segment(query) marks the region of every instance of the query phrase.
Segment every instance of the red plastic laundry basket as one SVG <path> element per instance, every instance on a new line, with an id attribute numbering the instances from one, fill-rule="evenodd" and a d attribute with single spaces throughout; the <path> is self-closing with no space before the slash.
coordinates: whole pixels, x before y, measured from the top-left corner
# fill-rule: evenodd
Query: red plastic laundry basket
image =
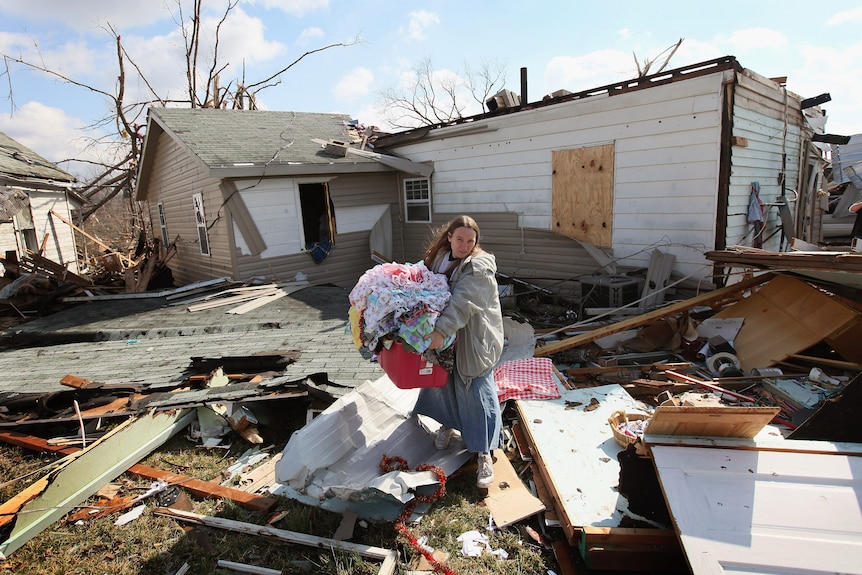
<path id="1" fill-rule="evenodd" d="M 393 343 L 390 348 L 382 348 L 378 355 L 378 360 L 381 367 L 396 386 L 402 389 L 429 387 L 442 387 L 447 383 L 449 374 L 446 369 L 425 359 L 422 355 L 407 351 L 400 343 Z"/>

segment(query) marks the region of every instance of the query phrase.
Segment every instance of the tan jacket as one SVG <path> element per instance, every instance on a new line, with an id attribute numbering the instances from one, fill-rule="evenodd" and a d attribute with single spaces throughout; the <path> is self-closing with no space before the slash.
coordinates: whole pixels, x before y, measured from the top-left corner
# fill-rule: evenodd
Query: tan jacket
<path id="1" fill-rule="evenodd" d="M 447 338 L 457 332 L 455 345 L 456 369 L 465 381 L 487 374 L 498 362 L 502 352 L 504 335 L 496 272 L 496 259 L 491 253 L 480 253 L 464 259 L 452 273 L 450 278 L 451 300 L 437 320 L 434 329 Z M 436 269 L 444 257 L 445 253 L 435 259 L 432 269 Z"/>

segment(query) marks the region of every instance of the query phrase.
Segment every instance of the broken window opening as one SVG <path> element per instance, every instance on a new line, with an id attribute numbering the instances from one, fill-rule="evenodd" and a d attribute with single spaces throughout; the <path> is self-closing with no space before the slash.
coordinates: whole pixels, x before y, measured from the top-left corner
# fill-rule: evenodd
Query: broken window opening
<path id="1" fill-rule="evenodd" d="M 316 263 L 321 263 L 326 257 L 334 246 L 334 240 L 336 233 L 336 227 L 334 207 L 329 193 L 328 184 L 324 183 L 302 183 L 298 185 L 305 248 L 312 256 Z"/>
<path id="2" fill-rule="evenodd" d="M 24 207 L 13 217 L 17 239 L 19 252 L 23 254 L 29 252 L 39 253 L 40 245 L 36 232 L 30 205 L 28 201 Z"/>
<path id="3" fill-rule="evenodd" d="M 202 194 L 198 193 L 193 195 L 194 210 L 197 228 L 200 251 L 201 255 L 210 256 L 210 249 L 206 224 L 206 219 L 203 205 Z"/>
<path id="4" fill-rule="evenodd" d="M 161 233 L 162 243 L 163 246 L 169 246 L 168 237 L 168 233 L 167 229 L 166 222 L 165 210 L 163 202 L 158 202 L 157 206 L 158 212 L 159 224 Z"/>
<path id="5" fill-rule="evenodd" d="M 406 222 L 417 223 L 430 223 L 432 214 L 431 205 L 430 182 L 430 178 L 413 178 L 404 180 L 404 195 L 406 218 Z"/>

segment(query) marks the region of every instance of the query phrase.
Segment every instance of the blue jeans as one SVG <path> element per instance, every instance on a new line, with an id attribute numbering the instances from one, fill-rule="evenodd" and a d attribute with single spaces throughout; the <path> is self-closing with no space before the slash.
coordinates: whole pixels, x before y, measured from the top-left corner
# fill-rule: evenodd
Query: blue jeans
<path id="1" fill-rule="evenodd" d="M 493 377 L 493 371 L 483 376 L 472 379 L 468 386 L 455 369 L 444 387 L 422 388 L 414 408 L 414 413 L 429 416 L 443 425 L 459 431 L 468 451 L 478 453 L 491 451 L 501 446 L 502 424 L 501 410 Z"/>

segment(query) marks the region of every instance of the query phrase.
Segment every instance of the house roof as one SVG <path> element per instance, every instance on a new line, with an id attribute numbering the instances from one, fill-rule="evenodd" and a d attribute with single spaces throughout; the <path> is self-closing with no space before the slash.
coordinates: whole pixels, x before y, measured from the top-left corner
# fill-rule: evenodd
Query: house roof
<path id="1" fill-rule="evenodd" d="M 392 171 L 393 168 L 373 158 L 343 153 L 330 153 L 318 140 L 358 144 L 362 139 L 350 117 L 342 114 L 249 110 L 231 110 L 200 108 L 166 108 L 150 107 L 149 122 L 139 174 L 138 193 L 140 200 L 146 197 L 149 174 L 153 168 L 155 148 L 162 133 L 166 133 L 181 145 L 207 169 L 210 176 L 219 178 L 273 176 L 332 173 L 350 173 L 374 171 Z"/>
<path id="2" fill-rule="evenodd" d="M 75 177 L 60 169 L 55 165 L 4 133 L 0 131 L 0 181 L 7 180 L 18 183 L 31 184 L 27 187 L 46 185 L 67 187 L 65 185 L 76 181 Z"/>
<path id="3" fill-rule="evenodd" d="M 356 161 L 327 153 L 320 145 L 312 142 L 312 138 L 349 142 L 358 136 L 349 116 L 341 114 L 286 112 L 280 111 L 165 108 L 150 108 L 150 117 L 179 140 L 207 166 L 213 168 L 249 163 L 260 165 L 280 165 L 288 163 L 321 164 L 326 165 L 336 162 L 352 163 Z"/>
<path id="4" fill-rule="evenodd" d="M 297 357 L 270 383 L 298 380 L 325 371 L 330 383 L 319 387 L 334 395 L 341 395 L 367 379 L 377 379 L 383 373 L 379 365 L 368 360 L 369 355 L 357 350 L 349 336 L 333 337 L 344 332 L 350 306 L 347 288 L 315 286 L 296 291 L 274 303 L 241 314 L 225 313 L 225 307 L 216 307 L 190 312 L 183 299 L 173 299 L 169 296 L 131 297 L 92 301 L 18 325 L 0 334 L 0 340 L 8 346 L 0 354 L 0 369 L 17 376 L 0 384 L 0 403 L 7 393 L 49 393 L 70 389 L 60 381 L 69 373 L 103 384 L 124 386 L 141 384 L 149 389 L 168 388 L 184 380 L 195 358 L 250 356 L 272 351 L 298 352 Z M 35 360 L 34 345 L 45 351 L 45 355 Z"/>

